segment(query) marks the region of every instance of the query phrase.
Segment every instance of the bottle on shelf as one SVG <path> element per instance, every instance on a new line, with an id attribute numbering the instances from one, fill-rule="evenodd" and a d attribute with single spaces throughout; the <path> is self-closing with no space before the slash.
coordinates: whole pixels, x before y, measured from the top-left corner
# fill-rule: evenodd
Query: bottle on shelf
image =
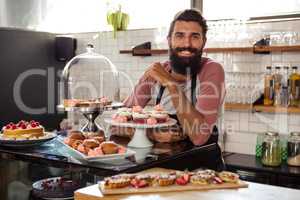
<path id="1" fill-rule="evenodd" d="M 299 107 L 300 105 L 300 74 L 297 72 L 298 68 L 297 66 L 293 66 L 292 69 L 292 73 L 289 78 L 290 88 L 290 106 L 297 107 Z"/>
<path id="2" fill-rule="evenodd" d="M 283 77 L 281 73 L 280 74 L 281 68 L 280 66 L 276 66 L 275 68 L 274 79 L 274 101 L 273 105 L 276 106 L 280 106 L 281 104 L 281 89 L 282 77 Z"/>
<path id="3" fill-rule="evenodd" d="M 274 78 L 272 74 L 272 70 L 271 66 L 267 66 L 266 69 L 266 73 L 264 79 L 264 104 L 265 106 L 269 106 L 273 105 L 274 95 Z"/>
<path id="4" fill-rule="evenodd" d="M 281 86 L 281 105 L 285 107 L 287 107 L 289 104 L 289 82 L 288 84 L 289 76 L 289 68 L 288 66 L 284 66 L 283 69 L 282 79 Z"/>

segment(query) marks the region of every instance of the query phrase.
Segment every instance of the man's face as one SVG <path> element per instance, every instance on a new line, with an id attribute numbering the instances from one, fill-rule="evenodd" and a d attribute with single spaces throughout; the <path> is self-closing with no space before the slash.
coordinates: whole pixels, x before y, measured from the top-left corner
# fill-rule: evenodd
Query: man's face
<path id="1" fill-rule="evenodd" d="M 172 69 L 176 72 L 182 74 L 192 73 L 197 73 L 199 69 L 201 60 L 202 52 L 204 46 L 206 41 L 202 33 L 202 28 L 197 22 L 189 21 L 176 21 L 174 27 L 172 34 L 168 39 L 170 50 L 170 58 Z"/>

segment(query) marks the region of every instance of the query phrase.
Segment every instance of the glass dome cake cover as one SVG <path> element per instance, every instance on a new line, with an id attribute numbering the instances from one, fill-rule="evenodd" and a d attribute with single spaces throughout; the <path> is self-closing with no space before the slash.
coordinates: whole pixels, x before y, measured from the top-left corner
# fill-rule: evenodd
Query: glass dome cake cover
<path id="1" fill-rule="evenodd" d="M 87 46 L 87 52 L 76 56 L 69 61 L 64 68 L 61 79 L 60 92 L 60 104 L 64 105 L 64 107 L 81 106 L 89 106 L 96 103 L 102 103 L 106 105 L 111 103 L 113 101 L 119 101 L 120 92 L 119 78 L 119 74 L 114 64 L 106 57 L 102 55 L 95 53 L 94 50 L 93 45 L 89 44 Z"/>

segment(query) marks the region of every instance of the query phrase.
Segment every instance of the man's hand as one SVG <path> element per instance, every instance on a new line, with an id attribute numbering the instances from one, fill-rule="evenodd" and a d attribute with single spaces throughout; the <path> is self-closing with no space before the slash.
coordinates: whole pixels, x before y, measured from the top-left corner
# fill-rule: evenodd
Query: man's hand
<path id="1" fill-rule="evenodd" d="M 148 129 L 147 132 L 147 136 L 152 140 L 159 143 L 171 143 L 180 141 L 185 139 L 187 137 L 179 130 L 175 130 L 174 128 L 170 128 L 168 129 Z"/>
<path id="2" fill-rule="evenodd" d="M 165 70 L 161 63 L 157 62 L 158 63 L 154 63 L 145 73 L 147 77 L 148 76 L 154 79 L 159 82 L 162 86 L 169 86 L 175 84 L 175 80 L 169 72 Z"/>

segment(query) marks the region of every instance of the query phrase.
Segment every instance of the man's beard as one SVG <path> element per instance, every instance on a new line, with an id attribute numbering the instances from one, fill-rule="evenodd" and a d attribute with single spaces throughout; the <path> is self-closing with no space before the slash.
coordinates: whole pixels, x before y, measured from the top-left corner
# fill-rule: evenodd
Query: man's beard
<path id="1" fill-rule="evenodd" d="M 184 75 L 193 75 L 198 73 L 201 68 L 201 64 L 200 66 L 202 55 L 202 49 L 192 48 L 181 48 L 179 47 L 174 49 L 170 47 L 170 55 L 169 55 L 171 67 L 174 72 Z M 194 55 L 190 57 L 182 57 L 178 56 L 178 53 L 181 51 L 189 51 L 192 53 L 194 53 Z"/>

